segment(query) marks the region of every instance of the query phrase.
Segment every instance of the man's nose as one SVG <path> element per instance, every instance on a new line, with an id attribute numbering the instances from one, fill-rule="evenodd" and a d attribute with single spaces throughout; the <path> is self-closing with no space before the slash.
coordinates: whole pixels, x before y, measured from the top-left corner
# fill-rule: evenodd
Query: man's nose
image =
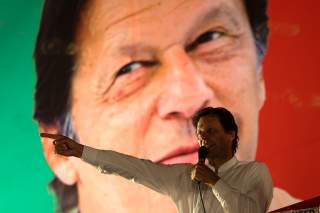
<path id="1" fill-rule="evenodd" d="M 175 45 L 171 47 L 164 52 L 162 60 L 164 65 L 165 79 L 161 95 L 160 96 L 158 104 L 158 111 L 161 118 L 169 118 L 173 116 L 178 117 L 189 118 L 199 109 L 209 104 L 209 102 L 213 97 L 213 91 L 208 86 L 202 76 L 200 70 L 198 70 L 192 59 L 186 52 L 182 46 Z"/>
<path id="2" fill-rule="evenodd" d="M 207 137 L 206 133 L 201 131 L 202 132 L 199 132 L 197 133 L 199 138 L 203 140 L 206 140 L 207 138 Z"/>

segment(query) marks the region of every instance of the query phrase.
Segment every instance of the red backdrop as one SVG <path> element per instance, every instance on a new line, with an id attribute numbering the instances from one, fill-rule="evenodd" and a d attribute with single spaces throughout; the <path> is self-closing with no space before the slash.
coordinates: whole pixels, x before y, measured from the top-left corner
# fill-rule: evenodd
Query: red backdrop
<path id="1" fill-rule="evenodd" d="M 271 0 L 269 9 L 271 30 L 269 48 L 266 59 L 264 63 L 264 73 L 267 91 L 267 99 L 260 118 L 260 135 L 257 159 L 265 161 L 268 164 L 273 176 L 275 185 L 288 190 L 293 195 L 299 198 L 306 199 L 313 197 L 320 194 L 320 163 L 319 159 L 320 145 L 320 76 L 319 72 L 320 58 L 320 47 L 319 43 L 320 35 L 320 1 L 314 0 L 305 1 L 295 0 Z"/>

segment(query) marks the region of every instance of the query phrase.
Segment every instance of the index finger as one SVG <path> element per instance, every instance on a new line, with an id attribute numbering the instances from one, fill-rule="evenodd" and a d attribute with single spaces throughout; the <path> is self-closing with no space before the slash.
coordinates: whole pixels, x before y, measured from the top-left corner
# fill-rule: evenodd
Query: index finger
<path id="1" fill-rule="evenodd" d="M 43 137 L 54 139 L 59 139 L 63 137 L 63 136 L 58 134 L 44 133 L 40 133 L 40 136 Z"/>

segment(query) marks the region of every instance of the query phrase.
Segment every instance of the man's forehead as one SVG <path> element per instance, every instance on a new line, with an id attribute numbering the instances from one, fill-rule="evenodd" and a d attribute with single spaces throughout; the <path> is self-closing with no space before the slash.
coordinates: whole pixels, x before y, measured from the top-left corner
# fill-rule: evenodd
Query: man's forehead
<path id="1" fill-rule="evenodd" d="M 232 2 L 243 2 L 240 0 L 231 0 L 227 1 L 223 0 L 154 0 L 112 0 L 108 1 L 102 0 L 91 0 L 85 13 L 83 20 L 87 25 L 91 26 L 90 29 L 91 33 L 98 33 L 106 32 L 117 25 L 126 24 L 131 24 L 130 20 L 146 17 L 146 20 L 140 22 L 150 22 L 158 19 L 164 21 L 165 21 L 167 16 L 176 12 L 180 11 L 180 14 L 186 11 L 185 15 L 192 19 L 187 9 L 194 8 L 192 9 L 204 7 L 208 9 L 203 11 L 203 18 L 214 18 L 214 16 L 223 16 L 230 18 L 234 25 L 238 23 L 233 17 L 230 9 L 231 5 L 236 5 Z"/>
<path id="2" fill-rule="evenodd" d="M 201 116 L 201 118 L 199 120 L 198 124 L 198 128 L 201 128 L 210 126 L 214 123 L 220 123 L 218 117 L 214 115 L 209 114 L 207 115 Z"/>
<path id="3" fill-rule="evenodd" d="M 133 18 L 151 11 L 155 11 L 155 9 L 161 5 L 161 1 L 157 0 L 150 0 L 146 1 L 142 0 L 130 0 L 132 1 L 124 0 L 95 0 L 89 2 L 87 13 L 88 17 L 92 17 L 93 21 L 99 22 L 102 19 L 105 24 L 105 31 L 112 27 L 131 18 Z"/>

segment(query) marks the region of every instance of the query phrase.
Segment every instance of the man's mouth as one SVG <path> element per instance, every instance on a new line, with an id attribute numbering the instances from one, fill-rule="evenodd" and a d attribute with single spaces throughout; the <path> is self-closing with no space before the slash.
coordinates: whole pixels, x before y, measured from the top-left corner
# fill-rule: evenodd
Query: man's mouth
<path id="1" fill-rule="evenodd" d="M 158 163 L 168 164 L 187 163 L 196 163 L 198 158 L 198 152 L 199 146 L 200 145 L 196 144 L 192 146 L 182 147 L 180 147 L 174 150 L 173 150 L 159 159 L 159 160 L 154 161 Z"/>

